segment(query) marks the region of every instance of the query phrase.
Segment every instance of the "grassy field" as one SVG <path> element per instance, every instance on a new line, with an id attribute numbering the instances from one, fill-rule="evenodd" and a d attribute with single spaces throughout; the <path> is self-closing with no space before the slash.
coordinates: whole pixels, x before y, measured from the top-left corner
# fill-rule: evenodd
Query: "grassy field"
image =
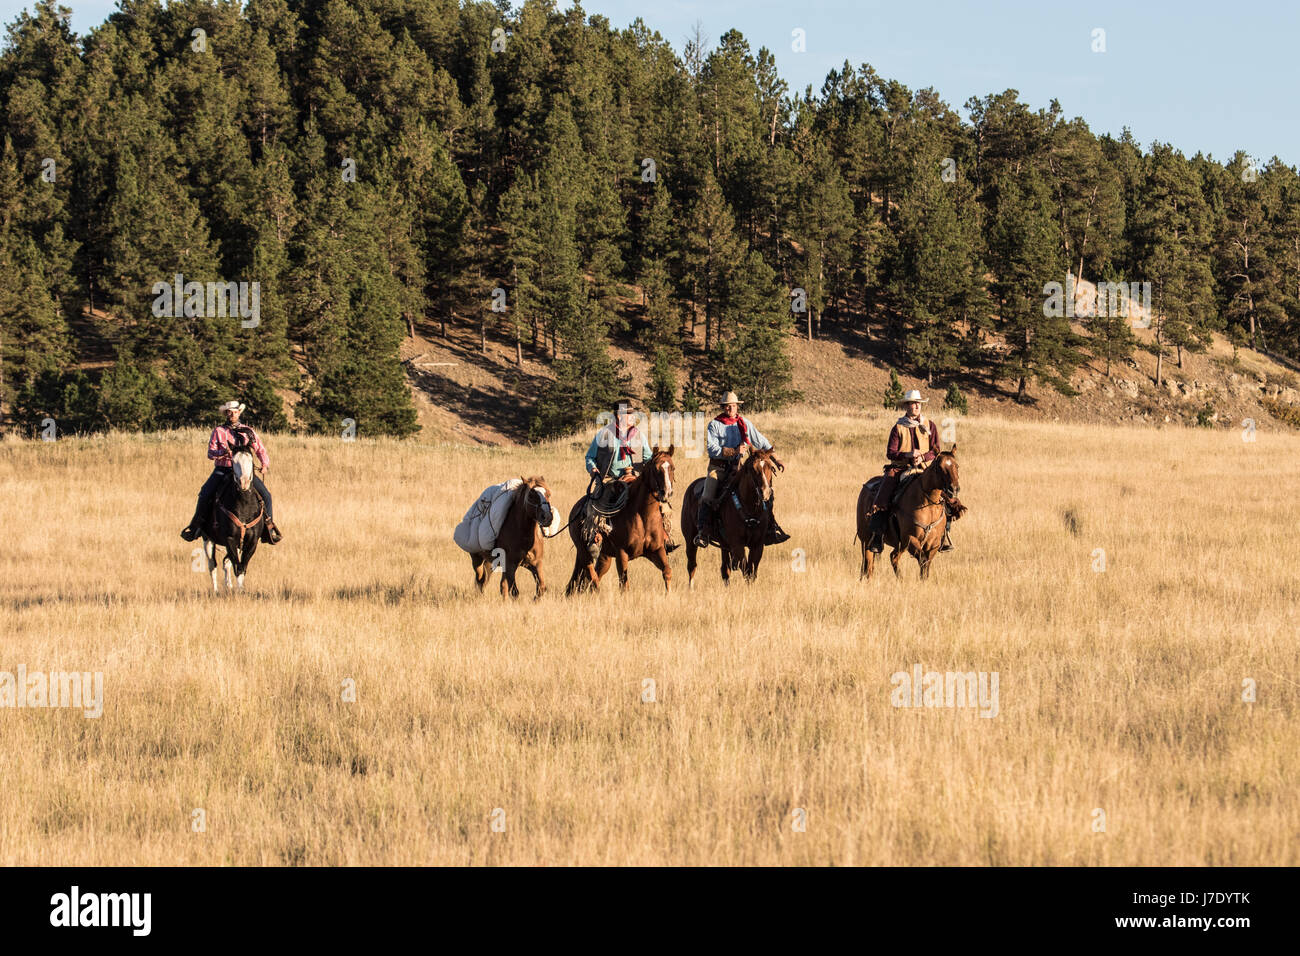
<path id="1" fill-rule="evenodd" d="M 105 712 L 96 720 L 69 709 L 0 709 L 6 764 L 0 796 L 0 864 L 1300 864 L 1300 678 L 1295 487 L 1300 474 L 1300 436 L 1266 431 L 1247 444 L 1238 430 L 1135 430 L 964 419 L 957 426 L 966 517 L 924 586 L 913 561 L 860 583 L 852 513 L 859 484 L 878 469 L 888 416 L 795 412 L 759 418 L 789 466 L 777 483 L 777 513 L 794 540 L 768 552 L 756 584 L 722 588 L 711 548 L 694 591 L 686 590 L 684 550 L 672 555 L 676 589 L 668 596 L 648 561 L 633 564 L 630 591 L 563 598 L 574 554 L 565 534 L 550 543 L 544 567 L 552 591 L 537 603 L 475 592 L 468 557 L 452 544 L 451 530 L 482 487 L 517 474 L 544 474 L 564 510 L 581 493 L 584 441 L 517 449 L 268 436 L 282 545 L 257 551 L 244 595 L 215 597 L 179 535 L 206 469 L 202 432 L 0 444 L 0 671 L 103 671 Z M 893 707 L 891 674 L 923 670 L 998 672 L 998 714 L 987 719 L 971 708 Z M 677 457 L 678 493 L 705 465 Z M 1254 680 L 1255 702 L 1242 701 L 1244 679 Z"/>

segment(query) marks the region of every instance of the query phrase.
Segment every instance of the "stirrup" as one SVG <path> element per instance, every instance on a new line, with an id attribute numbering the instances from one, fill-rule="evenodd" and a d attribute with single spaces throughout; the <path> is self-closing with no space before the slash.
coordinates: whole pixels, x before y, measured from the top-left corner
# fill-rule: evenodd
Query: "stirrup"
<path id="1" fill-rule="evenodd" d="M 764 546 L 780 544 L 790 540 L 790 535 L 773 522 L 769 527 L 764 537 Z"/>

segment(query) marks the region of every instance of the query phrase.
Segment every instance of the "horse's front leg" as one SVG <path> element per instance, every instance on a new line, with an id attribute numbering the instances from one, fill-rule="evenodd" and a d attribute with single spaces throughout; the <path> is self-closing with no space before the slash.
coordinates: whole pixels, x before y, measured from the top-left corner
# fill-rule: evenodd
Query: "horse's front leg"
<path id="1" fill-rule="evenodd" d="M 545 591 L 545 584 L 540 566 L 532 560 L 525 560 L 524 565 L 534 578 L 536 587 L 535 600 L 539 599 Z"/>
<path id="2" fill-rule="evenodd" d="M 666 593 L 671 593 L 671 582 L 672 572 L 668 560 L 666 550 L 661 546 L 659 549 L 647 552 L 645 556 L 661 571 L 665 587 Z"/>
<path id="3" fill-rule="evenodd" d="M 758 568 L 764 552 L 764 546 L 761 536 L 757 544 L 751 545 L 744 571 L 746 579 L 751 582 L 756 579 Z"/>
<path id="4" fill-rule="evenodd" d="M 621 550 L 617 553 L 616 560 L 617 573 L 620 583 L 621 590 L 626 591 L 629 585 L 628 573 L 629 557 L 625 550 Z"/>
<path id="5" fill-rule="evenodd" d="M 893 545 L 890 555 L 890 561 L 896 577 L 901 577 L 901 572 L 899 566 L 899 562 L 906 547 L 905 541 L 900 540 Z"/>
<path id="6" fill-rule="evenodd" d="M 602 553 L 597 564 L 592 565 L 588 564 L 588 571 L 591 576 L 591 585 L 598 590 L 599 581 L 608 571 L 613 559 L 608 555 Z"/>
<path id="7" fill-rule="evenodd" d="M 510 597 L 517 598 L 519 593 L 515 577 L 518 566 L 518 560 L 511 556 L 507 555 L 500 588 L 502 597 L 509 593 Z"/>
<path id="8" fill-rule="evenodd" d="M 212 540 L 204 538 L 204 553 L 207 561 L 214 594 L 219 594 L 220 590 L 218 572 L 218 563 L 216 559 L 216 544 Z"/>
<path id="9" fill-rule="evenodd" d="M 245 574 L 253 556 L 257 549 L 258 538 L 255 532 L 251 541 L 246 547 L 241 539 L 239 559 L 236 565 L 236 579 L 238 591 L 243 591 Z"/>
<path id="10" fill-rule="evenodd" d="M 740 572 L 744 576 L 748 575 L 744 544 L 743 541 L 739 545 L 728 549 L 724 552 L 726 561 L 730 569 L 734 569 Z M 729 578 L 729 574 L 724 574 L 724 579 Z"/>
<path id="11" fill-rule="evenodd" d="M 481 552 L 470 555 L 474 571 L 476 587 L 481 594 L 484 590 L 487 576 L 488 563 L 486 554 Z"/>

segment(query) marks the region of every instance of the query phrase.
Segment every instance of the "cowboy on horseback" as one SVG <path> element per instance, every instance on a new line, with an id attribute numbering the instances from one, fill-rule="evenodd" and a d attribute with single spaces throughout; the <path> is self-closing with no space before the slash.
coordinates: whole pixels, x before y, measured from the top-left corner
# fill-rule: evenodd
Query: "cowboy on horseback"
<path id="1" fill-rule="evenodd" d="M 211 520 L 213 503 L 222 486 L 231 476 L 233 468 L 232 451 L 241 446 L 247 447 L 258 459 L 263 474 L 269 471 L 269 456 L 254 429 L 239 422 L 240 416 L 247 406 L 236 401 L 229 401 L 219 407 L 226 417 L 225 424 L 214 427 L 208 446 L 208 457 L 214 464 L 213 471 L 201 488 L 193 517 L 180 536 L 187 541 L 194 541 Z M 261 476 L 255 473 L 251 482 L 264 504 L 265 518 L 261 532 L 261 540 L 273 545 L 282 540 L 282 534 L 272 521 L 272 498 Z"/>
<path id="2" fill-rule="evenodd" d="M 889 460 L 872 505 L 869 529 L 868 549 L 877 555 L 883 551 L 883 538 L 895 491 L 903 477 L 910 478 L 924 469 L 940 452 L 940 440 L 936 424 L 922 415 L 922 405 L 928 402 L 917 389 L 907 391 L 899 401 L 899 407 L 906 412 L 891 427 L 886 453 Z M 946 528 L 940 551 L 949 551 L 953 548 Z M 950 508 L 947 526 L 951 526 L 952 513 Z"/>
<path id="3" fill-rule="evenodd" d="M 743 403 L 734 392 L 728 391 L 718 405 L 723 411 L 708 424 L 706 443 L 709 460 L 707 475 L 698 508 L 694 543 L 697 548 L 707 548 L 710 540 L 710 518 L 716 511 L 721 492 L 728 487 L 745 452 L 751 448 L 772 452 L 773 446 L 750 421 L 740 415 L 739 406 Z M 763 545 L 779 544 L 789 540 L 789 535 L 780 528 L 772 513 L 769 529 Z M 780 470 L 784 471 L 784 464 L 772 453 L 772 460 Z"/>
<path id="4" fill-rule="evenodd" d="M 591 478 L 584 512 L 582 537 L 594 562 L 599 558 L 602 536 L 610 531 L 608 516 L 620 510 L 627 499 L 627 482 L 641 465 L 651 460 L 653 450 L 634 422 L 629 400 L 622 400 L 614 410 L 608 423 L 595 434 L 583 461 Z M 670 540 L 665 546 L 667 551 L 673 551 L 678 545 Z M 665 515 L 665 530 L 669 527 L 668 515 Z M 668 509 L 665 501 L 660 510 Z"/>

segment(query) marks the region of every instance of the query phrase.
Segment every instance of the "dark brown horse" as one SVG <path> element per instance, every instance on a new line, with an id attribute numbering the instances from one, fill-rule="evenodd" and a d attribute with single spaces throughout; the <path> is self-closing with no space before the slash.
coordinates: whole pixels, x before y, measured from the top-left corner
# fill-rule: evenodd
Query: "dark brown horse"
<path id="1" fill-rule="evenodd" d="M 928 579 L 931 561 L 941 546 L 948 519 L 945 501 L 952 506 L 955 520 L 968 510 L 956 497 L 961 489 L 954 445 L 951 450 L 940 452 L 923 472 L 909 483 L 885 526 L 884 543 L 891 547 L 890 559 L 895 575 L 899 575 L 899 561 L 904 551 L 914 556 L 919 563 L 921 580 Z M 861 576 L 869 580 L 873 572 L 875 555 L 868 549 L 870 509 L 878 479 L 874 479 L 862 487 L 857 504 L 857 539 L 861 542 L 862 560 Z"/>
<path id="2" fill-rule="evenodd" d="M 764 552 L 764 543 L 771 521 L 771 507 L 774 479 L 778 466 L 768 451 L 754 449 L 739 467 L 733 483 L 723 493 L 718 504 L 718 540 L 721 550 L 721 573 L 724 583 L 729 584 L 731 569 L 738 569 L 749 582 L 755 579 Z M 689 584 L 693 587 L 697 558 L 696 538 L 698 503 L 706 479 L 701 477 L 691 483 L 683 498 L 681 525 L 687 551 L 687 565 Z"/>
<path id="3" fill-rule="evenodd" d="M 676 446 L 663 450 L 656 445 L 650 458 L 629 478 L 624 478 L 628 485 L 628 500 L 619 512 L 609 517 L 612 530 L 601 538 L 599 564 L 593 564 L 582 538 L 581 528 L 586 498 L 579 499 L 572 508 L 569 517 L 569 533 L 576 549 L 575 565 L 565 595 L 597 587 L 601 578 L 607 571 L 611 562 L 615 562 L 622 590 L 628 587 L 627 569 L 630 561 L 643 556 L 661 570 L 666 591 L 670 590 L 671 573 L 666 550 L 667 537 L 660 506 L 671 498 L 675 475 L 672 457 Z"/>
<path id="4" fill-rule="evenodd" d="M 514 491 L 514 497 L 498 535 L 492 552 L 479 552 L 471 555 L 477 587 L 482 593 L 489 574 L 495 570 L 502 570 L 501 594 L 517 598 L 519 593 L 515 577 L 520 565 L 532 573 L 536 584 L 535 601 L 546 591 L 541 569 L 545 537 L 543 532 L 552 522 L 553 515 L 549 489 L 543 477 L 529 477 Z"/>
<path id="5" fill-rule="evenodd" d="M 215 497 L 210 522 L 200 530 L 214 593 L 219 593 L 217 546 L 223 546 L 226 552 L 222 562 L 227 591 L 236 588 L 243 592 L 246 571 L 258 544 L 265 518 L 265 510 L 261 497 L 252 486 L 254 464 L 247 440 L 237 436 L 231 450 L 232 472 Z"/>

